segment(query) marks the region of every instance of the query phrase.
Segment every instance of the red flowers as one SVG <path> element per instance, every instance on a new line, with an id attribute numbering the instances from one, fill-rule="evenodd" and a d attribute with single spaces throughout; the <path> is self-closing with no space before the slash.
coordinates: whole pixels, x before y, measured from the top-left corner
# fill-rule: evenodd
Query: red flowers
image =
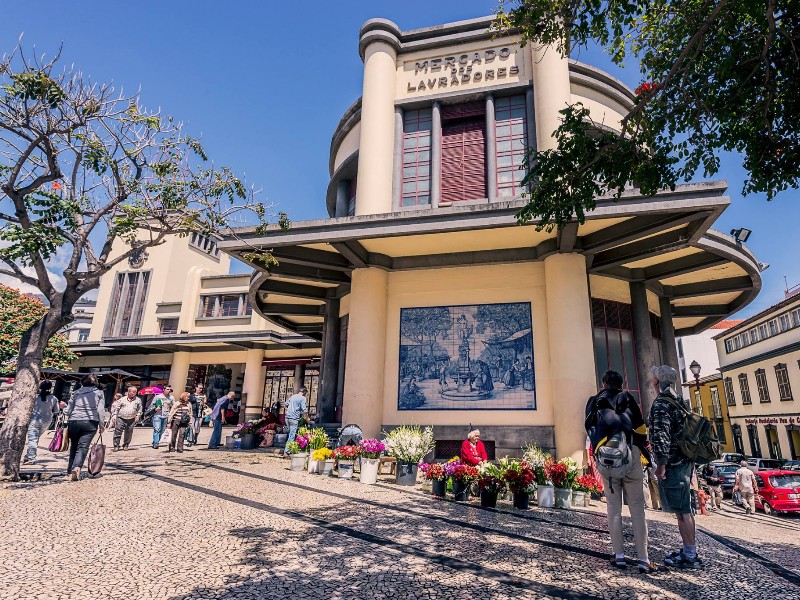
<path id="1" fill-rule="evenodd" d="M 477 468 L 469 465 L 459 464 L 452 472 L 451 476 L 454 482 L 469 483 L 475 480 L 479 475 Z"/>
<path id="2" fill-rule="evenodd" d="M 652 93 L 656 91 L 660 88 L 660 84 L 651 82 L 644 82 L 637 87 L 634 92 L 636 96 L 640 96 Z"/>
<path id="3" fill-rule="evenodd" d="M 354 460 L 358 458 L 361 452 L 360 447 L 356 446 L 348 445 L 346 446 L 341 446 L 337 448 L 333 451 L 333 457 L 339 460 Z"/>
<path id="4" fill-rule="evenodd" d="M 546 467 L 548 478 L 552 482 L 555 487 L 564 488 L 567 482 L 568 470 L 566 465 L 559 462 L 549 462 Z"/>
<path id="5" fill-rule="evenodd" d="M 576 483 L 578 489 L 587 493 L 595 493 L 599 494 L 602 490 L 600 484 L 597 480 L 594 475 L 588 474 L 576 478 Z"/>
<path id="6" fill-rule="evenodd" d="M 419 468 L 422 472 L 427 480 L 438 480 L 436 481 L 446 480 L 448 476 L 445 471 L 444 466 L 440 463 L 420 463 Z"/>
<path id="7" fill-rule="evenodd" d="M 503 478 L 507 485 L 509 490 L 513 493 L 526 493 L 530 492 L 535 478 L 535 474 L 533 470 L 524 460 L 520 462 L 514 462 L 510 463 L 503 476 Z"/>

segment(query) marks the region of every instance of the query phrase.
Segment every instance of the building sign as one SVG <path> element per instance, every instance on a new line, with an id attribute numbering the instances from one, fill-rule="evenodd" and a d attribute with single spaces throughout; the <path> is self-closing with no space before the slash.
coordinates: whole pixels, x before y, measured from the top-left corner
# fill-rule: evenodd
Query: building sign
<path id="1" fill-rule="evenodd" d="M 761 424 L 765 425 L 792 424 L 800 424 L 800 416 L 796 417 L 777 417 L 755 418 L 746 418 L 744 422 L 748 425 L 754 425 Z"/>
<path id="2" fill-rule="evenodd" d="M 400 309 L 400 336 L 398 410 L 532 410 L 536 409 L 531 312 L 531 303 L 509 303 Z"/>
<path id="3" fill-rule="evenodd" d="M 450 90 L 479 85 L 490 85 L 518 80 L 520 79 L 522 57 L 516 46 L 501 46 L 495 48 L 464 52 L 406 61 L 403 68 L 405 77 L 403 90 L 408 95 L 416 95 L 420 93 Z"/>

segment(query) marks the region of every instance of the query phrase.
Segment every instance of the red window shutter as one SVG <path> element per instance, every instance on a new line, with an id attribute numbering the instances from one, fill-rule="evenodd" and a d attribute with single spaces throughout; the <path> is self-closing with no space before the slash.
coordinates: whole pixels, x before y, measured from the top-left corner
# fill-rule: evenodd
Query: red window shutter
<path id="1" fill-rule="evenodd" d="M 486 198 L 485 151 L 485 137 L 484 120 L 482 117 L 444 125 L 442 131 L 442 165 L 441 202 L 453 202 Z"/>
<path id="2" fill-rule="evenodd" d="M 460 119 L 479 116 L 483 117 L 486 109 L 486 102 L 482 100 L 478 101 L 449 105 L 444 105 L 441 109 L 441 116 L 442 120 Z"/>

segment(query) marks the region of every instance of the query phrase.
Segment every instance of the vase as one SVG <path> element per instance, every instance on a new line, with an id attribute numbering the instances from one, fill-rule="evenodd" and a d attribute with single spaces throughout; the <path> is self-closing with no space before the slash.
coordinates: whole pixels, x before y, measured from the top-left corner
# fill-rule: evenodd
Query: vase
<path id="1" fill-rule="evenodd" d="M 591 494 L 587 493 L 584 494 L 583 502 L 583 506 L 586 507 L 590 507 L 591 505 L 591 498 L 592 500 Z"/>
<path id="2" fill-rule="evenodd" d="M 272 446 L 274 441 L 275 433 L 274 431 L 269 430 L 264 432 L 262 440 L 258 446 L 263 448 Z"/>
<path id="3" fill-rule="evenodd" d="M 571 502 L 572 490 L 569 488 L 561 488 L 555 487 L 555 508 L 568 509 L 571 507 Z"/>
<path id="4" fill-rule="evenodd" d="M 371 485 L 375 484 L 377 480 L 378 471 L 380 460 L 371 458 L 361 458 L 361 465 L 360 482 L 364 484 Z"/>
<path id="5" fill-rule="evenodd" d="M 528 510 L 530 501 L 530 494 L 526 492 L 513 492 L 513 507 L 522 510 Z"/>
<path id="6" fill-rule="evenodd" d="M 240 434 L 240 448 L 244 450 L 251 450 L 256 448 L 257 442 L 257 434 Z"/>
<path id="7" fill-rule="evenodd" d="M 319 469 L 319 465 L 320 461 L 319 460 L 309 459 L 308 464 L 308 473 L 313 474 L 318 473 Z"/>
<path id="8" fill-rule="evenodd" d="M 351 479 L 353 474 L 354 460 L 344 460 L 340 459 L 338 462 L 338 477 L 345 479 Z"/>
<path id="9" fill-rule="evenodd" d="M 416 462 L 408 462 L 398 461 L 396 469 L 396 483 L 399 485 L 412 486 L 416 484 L 417 476 L 417 470 L 418 466 Z"/>
<path id="10" fill-rule="evenodd" d="M 552 508 L 554 505 L 554 487 L 551 485 L 539 485 L 537 488 L 537 503 L 539 507 L 546 508 Z"/>
<path id="11" fill-rule="evenodd" d="M 444 498 L 446 497 L 447 479 L 440 479 L 431 481 L 432 489 L 432 495 Z"/>
<path id="12" fill-rule="evenodd" d="M 485 490 L 481 490 L 480 496 L 481 508 L 495 508 L 496 506 L 498 496 L 498 492 L 494 492 Z"/>
<path id="13" fill-rule="evenodd" d="M 470 484 L 460 481 L 453 480 L 453 487 L 454 499 L 457 501 L 468 501 L 469 485 Z"/>
<path id="14" fill-rule="evenodd" d="M 573 490 L 572 495 L 572 506 L 583 506 L 585 501 L 585 495 L 583 491 Z"/>
<path id="15" fill-rule="evenodd" d="M 319 474 L 326 476 L 330 475 L 335 465 L 335 459 L 327 459 L 324 461 L 322 461 L 322 468 Z"/>
<path id="16" fill-rule="evenodd" d="M 304 470 L 305 466 L 305 462 L 307 457 L 306 453 L 291 454 L 291 462 L 290 469 L 293 471 L 300 471 Z"/>
<path id="17" fill-rule="evenodd" d="M 237 439 L 232 436 L 226 436 L 224 445 L 226 449 L 234 449 L 236 444 L 236 440 Z"/>

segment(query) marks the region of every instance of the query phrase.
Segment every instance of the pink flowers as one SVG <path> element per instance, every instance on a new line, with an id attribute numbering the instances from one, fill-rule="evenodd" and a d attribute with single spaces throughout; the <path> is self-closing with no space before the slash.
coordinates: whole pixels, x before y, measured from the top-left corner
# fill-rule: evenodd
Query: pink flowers
<path id="1" fill-rule="evenodd" d="M 309 440 L 307 436 L 305 435 L 298 435 L 295 439 L 301 449 L 305 449 L 308 445 L 309 444 Z"/>
<path id="2" fill-rule="evenodd" d="M 360 442 L 359 445 L 362 457 L 370 459 L 375 459 L 379 458 L 381 453 L 385 450 L 385 445 L 380 441 L 376 439 L 365 439 Z"/>

